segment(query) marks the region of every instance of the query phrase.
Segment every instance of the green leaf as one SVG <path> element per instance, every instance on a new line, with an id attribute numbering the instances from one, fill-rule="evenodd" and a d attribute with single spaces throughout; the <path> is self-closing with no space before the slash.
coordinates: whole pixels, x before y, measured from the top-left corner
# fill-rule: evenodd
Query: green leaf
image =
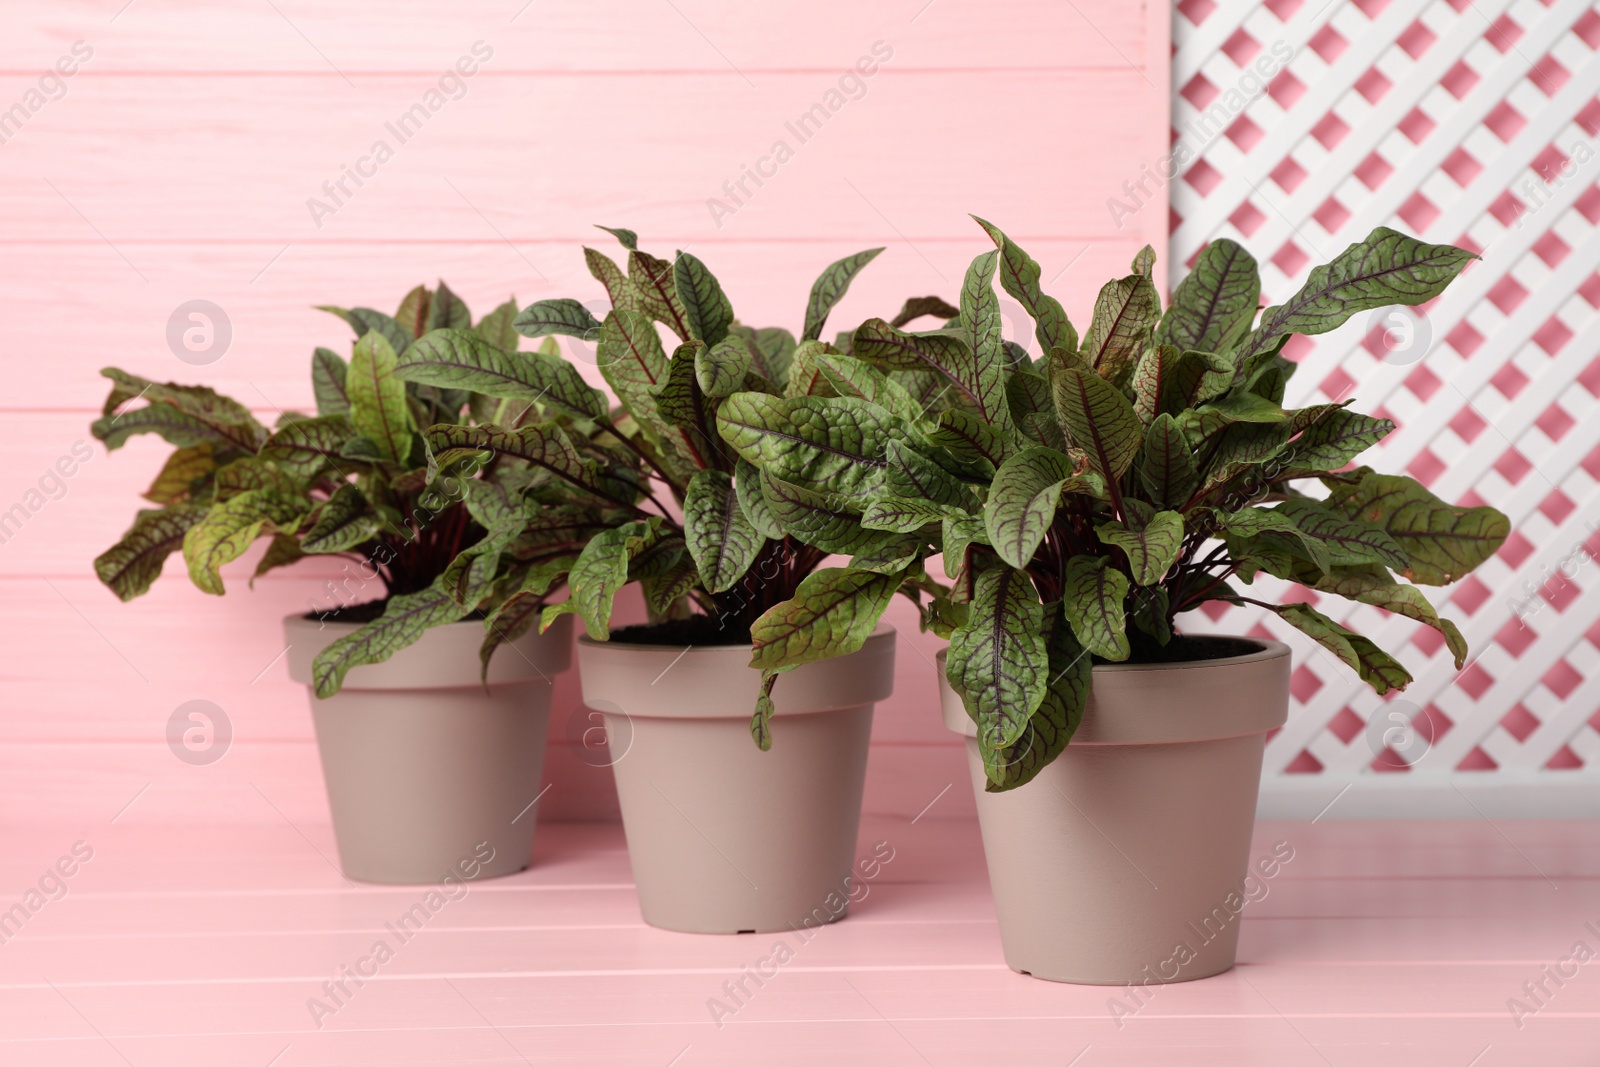
<path id="1" fill-rule="evenodd" d="M 520 495 L 514 495 L 498 482 L 471 478 L 470 474 L 482 465 L 474 458 L 470 456 L 463 473 L 466 477 L 461 483 L 459 495 L 463 500 L 471 518 L 491 534 L 503 533 L 510 536 L 525 524 L 525 514 Z M 430 488 L 437 493 L 441 478 L 430 479 Z M 453 476 L 447 471 L 442 478 Z"/>
<path id="2" fill-rule="evenodd" d="M 780 327 L 769 327 L 750 331 L 751 342 L 759 353 L 754 362 L 758 372 L 781 387 L 787 383 L 797 347 L 796 340 L 789 331 Z"/>
<path id="3" fill-rule="evenodd" d="M 315 348 L 312 360 L 312 379 L 318 415 L 323 416 L 348 413 L 350 406 L 346 385 L 348 368 L 344 359 L 336 353 L 326 348 Z"/>
<path id="4" fill-rule="evenodd" d="M 1011 362 L 1004 346 L 1002 319 L 993 283 L 999 253 L 991 251 L 978 256 L 973 260 L 964 279 L 960 297 L 960 326 L 969 341 L 974 366 L 972 384 L 982 397 L 979 406 L 985 417 L 1004 435 L 1012 426 L 1009 397 L 1006 390 L 1006 382 Z M 997 385 L 1001 395 L 997 405 L 993 398 Z M 1004 417 L 995 416 L 996 406 Z"/>
<path id="5" fill-rule="evenodd" d="M 254 581 L 272 570 L 294 564 L 305 558 L 306 553 L 302 551 L 301 542 L 295 537 L 281 532 L 273 535 L 266 550 L 262 555 L 248 583 L 250 588 L 254 589 Z"/>
<path id="6" fill-rule="evenodd" d="M 809 488 L 852 495 L 869 494 L 881 487 L 887 468 L 886 452 L 889 440 L 906 439 L 905 425 L 876 406 L 854 398 L 780 398 L 744 391 L 725 400 L 717 417 L 717 427 L 723 439 L 744 459 L 780 479 Z"/>
<path id="7" fill-rule="evenodd" d="M 1288 424 L 1239 423 L 1226 427 L 1210 454 L 1209 468 L 1201 492 L 1203 496 L 1225 485 L 1251 468 L 1266 462 L 1280 452 L 1288 439 Z"/>
<path id="8" fill-rule="evenodd" d="M 757 702 L 750 727 L 753 738 L 761 751 L 769 751 L 772 745 L 771 720 L 775 712 L 775 706 L 771 698 L 771 692 L 778 676 L 777 670 L 762 670 L 759 686 Z"/>
<path id="9" fill-rule="evenodd" d="M 217 454 L 211 441 L 174 450 L 165 461 L 161 470 L 143 495 L 146 500 L 164 506 L 188 501 L 203 485 L 197 485 L 217 470 Z"/>
<path id="10" fill-rule="evenodd" d="M 728 590 L 746 573 L 765 543 L 765 539 L 742 510 L 730 475 L 721 471 L 701 470 L 690 481 L 684 503 L 684 532 L 688 549 L 696 564 L 706 590 L 714 594 Z"/>
<path id="11" fill-rule="evenodd" d="M 894 534 L 885 532 L 878 535 L 883 539 L 867 546 L 853 555 L 849 565 L 851 569 L 865 570 L 883 574 L 900 575 L 923 558 L 929 539 L 917 533 L 904 533 Z"/>
<path id="12" fill-rule="evenodd" d="M 1140 359 L 1161 314 L 1159 297 L 1150 279 L 1139 273 L 1105 283 L 1095 303 L 1091 325 L 1084 337 L 1080 354 L 1083 360 L 1105 380 L 1115 382 Z"/>
<path id="13" fill-rule="evenodd" d="M 1352 669 L 1380 695 L 1393 690 L 1403 690 L 1412 679 L 1404 667 L 1368 639 L 1353 633 L 1306 604 L 1273 605 L 1271 610 L 1334 654 Z"/>
<path id="14" fill-rule="evenodd" d="M 378 331 L 368 331 L 356 344 L 346 385 L 351 405 L 350 418 L 357 433 L 370 439 L 387 462 L 404 465 L 409 459 L 416 430 L 403 381 L 396 373 L 398 358 L 389 342 Z"/>
<path id="15" fill-rule="evenodd" d="M 331 465 L 336 469 L 344 445 L 356 432 L 349 417 L 342 413 L 289 423 L 270 436 L 261 448 L 260 458 L 277 466 L 304 482 L 309 481 Z"/>
<path id="16" fill-rule="evenodd" d="M 1410 562 L 1401 575 L 1422 585 L 1447 585 L 1462 578 L 1498 551 L 1511 530 L 1507 517 L 1491 507 L 1460 508 L 1445 503 L 1410 477 L 1375 474 L 1367 471 L 1356 485 L 1335 484 L 1327 504 L 1347 517 L 1380 526 L 1393 538 Z"/>
<path id="17" fill-rule="evenodd" d="M 1226 392 L 1233 380 L 1233 367 L 1227 357 L 1201 351 L 1183 351 L 1172 364 L 1163 381 L 1159 411 L 1178 415 Z"/>
<path id="18" fill-rule="evenodd" d="M 992 426 L 967 411 L 952 409 L 941 413 L 938 427 L 926 435 L 930 442 L 946 449 L 960 462 L 971 464 L 987 464 L 994 468 L 1001 466 L 1011 451 L 1010 445 Z"/>
<path id="19" fill-rule="evenodd" d="M 996 227 L 981 218 L 972 216 L 993 240 L 1001 254 L 999 276 L 1003 290 L 1021 303 L 1034 320 L 1041 351 L 1047 354 L 1057 347 L 1070 354 L 1078 351 L 1078 337 L 1059 301 L 1042 293 L 1039 282 L 1042 273 L 1039 264 Z"/>
<path id="20" fill-rule="evenodd" d="M 466 608 L 476 610 L 493 591 L 503 553 L 511 535 L 502 531 L 494 532 L 457 553 L 438 578 L 436 585 L 441 588 L 457 603 Z"/>
<path id="21" fill-rule="evenodd" d="M 485 637 L 480 647 L 481 676 L 486 682 L 489 666 L 493 655 L 500 645 L 516 641 L 529 632 L 537 622 L 542 611 L 545 596 L 552 586 L 562 580 L 576 559 L 576 555 L 567 555 L 543 561 L 532 566 L 522 578 L 521 583 L 485 620 Z"/>
<path id="22" fill-rule="evenodd" d="M 206 517 L 206 507 L 179 503 L 162 509 L 140 509 L 134 522 L 117 543 L 94 560 L 94 568 L 99 579 L 123 601 L 129 601 L 145 593 L 161 573 L 165 559 L 173 552 L 181 549 L 186 533 Z"/>
<path id="23" fill-rule="evenodd" d="M 1064 620 L 1057 618 L 1051 626 L 1046 645 L 1048 681 L 1039 707 L 1029 719 L 1023 732 L 1011 743 L 998 748 L 980 744 L 986 776 L 985 791 L 998 792 L 1016 788 L 1029 782 L 1064 750 L 1081 721 L 1091 688 L 1092 657 L 1079 644 Z"/>
<path id="24" fill-rule="evenodd" d="M 721 448 L 718 436 L 717 414 L 723 403 L 722 398 L 708 396 L 700 389 L 696 370 L 699 354 L 705 347 L 701 341 L 692 341 L 679 345 L 668 364 L 666 380 L 654 392 L 657 410 L 663 421 L 679 431 L 687 454 L 697 468 L 732 468 L 733 462 Z"/>
<path id="25" fill-rule="evenodd" d="M 911 424 L 923 417 L 923 407 L 904 386 L 874 366 L 858 358 L 823 351 L 814 357 L 814 363 L 838 395 L 855 397 L 876 405 Z"/>
<path id="26" fill-rule="evenodd" d="M 661 573 L 642 578 L 640 582 L 649 618 L 654 621 L 675 617 L 687 613 L 687 606 L 682 599 L 701 584 L 700 572 L 693 558 L 684 552 L 671 567 Z"/>
<path id="27" fill-rule="evenodd" d="M 846 655 L 859 650 L 875 628 L 900 582 L 900 577 L 855 569 L 822 568 L 802 579 L 793 598 L 766 611 L 751 626 L 753 649 L 750 667 L 779 672 L 810 662 Z"/>
<path id="28" fill-rule="evenodd" d="M 1134 393 L 1134 410 L 1141 423 L 1148 427 L 1163 410 L 1162 400 L 1172 374 L 1180 358 L 1179 350 L 1169 345 L 1152 345 L 1146 349 L 1136 365 L 1131 382 Z"/>
<path id="29" fill-rule="evenodd" d="M 891 439 L 886 449 L 887 471 L 884 487 L 888 495 L 925 500 L 957 514 L 977 513 L 981 505 L 976 495 L 952 473 L 939 463 L 904 441 Z"/>
<path id="30" fill-rule="evenodd" d="M 1224 352 L 1250 327 L 1258 307 L 1260 291 L 1259 273 L 1256 261 L 1237 243 L 1224 238 L 1211 241 L 1199 256 L 1192 271 L 1178 284 L 1172 295 L 1172 303 L 1156 328 L 1155 340 L 1158 345 L 1171 345 L 1182 351 L 1194 351 L 1202 353 Z"/>
<path id="31" fill-rule="evenodd" d="M 751 356 L 749 348 L 737 339 L 725 339 L 708 348 L 702 347 L 695 351 L 694 366 L 696 380 L 702 392 L 710 397 L 727 397 L 740 390 L 751 368 Z"/>
<path id="32" fill-rule="evenodd" d="M 606 497 L 608 490 L 592 464 L 581 457 L 565 432 L 555 424 L 533 424 L 510 431 L 494 427 L 472 427 L 457 425 L 440 425 L 429 428 L 426 435 L 429 446 L 437 453 L 450 449 L 475 449 L 520 459 L 549 472 L 569 483 Z"/>
<path id="33" fill-rule="evenodd" d="M 784 532 L 763 494 L 761 483 L 761 471 L 743 458 L 737 460 L 734 478 L 736 494 L 741 508 L 755 529 L 764 537 L 781 541 Z"/>
<path id="34" fill-rule="evenodd" d="M 1132 598 L 1133 604 L 1128 616 L 1139 630 L 1156 639 L 1160 646 L 1165 647 L 1172 638 L 1171 624 L 1170 597 L 1166 585 L 1153 585 L 1136 589 Z"/>
<path id="35" fill-rule="evenodd" d="M 1403 573 L 1411 563 L 1406 553 L 1381 526 L 1345 516 L 1317 502 L 1304 498 L 1293 498 L 1278 505 L 1274 510 L 1293 521 L 1303 532 L 1321 543 L 1331 565 L 1341 566 L 1375 563 Z"/>
<path id="36" fill-rule="evenodd" d="M 611 301 L 614 310 L 629 310 L 645 313 L 644 297 L 637 287 L 609 257 L 587 245 L 584 249 L 585 262 L 592 276 L 604 286 Z"/>
<path id="37" fill-rule="evenodd" d="M 569 601 L 545 609 L 540 630 L 547 629 L 559 614 L 575 611 L 583 621 L 588 635 L 593 640 L 607 640 L 615 595 L 629 581 L 629 566 L 633 559 L 662 538 L 662 520 L 655 516 L 647 520 L 635 521 L 602 532 L 590 540 L 569 572 L 568 583 L 571 593 Z"/>
<path id="38" fill-rule="evenodd" d="M 1388 419 L 1370 417 L 1337 406 L 1318 415 L 1291 443 L 1290 463 L 1296 471 L 1318 472 L 1338 470 L 1394 430 L 1396 425 Z"/>
<path id="39" fill-rule="evenodd" d="M 1261 396 L 1248 393 L 1240 393 L 1215 400 L 1196 410 L 1199 425 L 1203 435 L 1208 436 L 1221 428 L 1238 423 L 1277 423 L 1286 421 L 1287 414 L 1279 405 Z"/>
<path id="40" fill-rule="evenodd" d="M 1200 483 L 1194 460 L 1185 437 L 1172 415 L 1163 413 L 1154 419 L 1145 435 L 1139 460 L 1140 477 L 1153 502 L 1162 508 L 1180 508 L 1186 504 Z"/>
<path id="41" fill-rule="evenodd" d="M 824 342 L 812 340 L 799 343 L 794 351 L 784 391 L 785 397 L 816 396 L 830 397 L 837 395 L 818 362 L 822 356 L 837 351 Z"/>
<path id="42" fill-rule="evenodd" d="M 640 420 L 653 419 L 659 423 L 653 392 L 667 379 L 668 360 L 653 321 L 643 313 L 620 308 L 607 315 L 599 340 L 597 360 L 600 371 L 627 411 Z"/>
<path id="43" fill-rule="evenodd" d="M 1127 557 L 1134 582 L 1140 586 L 1152 586 L 1161 581 L 1176 560 L 1183 541 L 1184 527 L 1182 516 L 1175 511 L 1160 511 L 1143 525 L 1128 525 L 1115 521 L 1104 523 L 1096 527 L 1099 540 L 1123 550 Z"/>
<path id="44" fill-rule="evenodd" d="M 190 386 L 155 382 L 108 366 L 99 372 L 114 383 L 103 406 L 102 417 L 91 426 L 93 434 L 113 450 L 135 433 L 156 432 L 180 448 L 212 440 L 254 453 L 268 433 L 243 405 L 204 386 Z M 124 411 L 124 405 L 138 398 L 150 402 L 146 408 Z"/>
<path id="45" fill-rule="evenodd" d="M 201 521 L 190 527 L 184 535 L 183 550 L 192 583 L 203 592 L 221 596 L 224 591 L 219 568 L 242 555 L 261 534 L 292 526 L 303 514 L 302 505 L 264 490 L 255 490 L 243 493 L 209 509 Z"/>
<path id="46" fill-rule="evenodd" d="M 1072 444 L 1084 450 L 1092 468 L 1109 482 L 1117 482 L 1129 468 L 1143 441 L 1143 429 L 1129 402 L 1115 386 L 1087 368 L 1063 362 L 1055 365 L 1052 384 L 1056 406 Z"/>
<path id="47" fill-rule="evenodd" d="M 381 335 L 395 353 L 402 352 L 413 340 L 415 335 L 397 320 L 381 312 L 368 308 L 345 309 L 333 306 L 319 306 L 318 310 L 327 311 L 341 318 L 353 329 L 358 341 L 371 331 Z"/>
<path id="48" fill-rule="evenodd" d="M 340 487 L 310 515 L 310 525 L 301 537 L 300 548 L 306 554 L 322 554 L 344 552 L 374 538 L 382 527 L 364 495 L 356 486 L 347 484 Z"/>
<path id="49" fill-rule="evenodd" d="M 1383 568 L 1376 566 L 1336 568 L 1324 577 L 1312 588 L 1338 595 L 1419 621 L 1435 629 L 1444 636 L 1458 670 L 1464 666 L 1469 652 L 1465 639 L 1453 623 L 1439 616 L 1436 609 L 1417 587 L 1397 583 Z"/>
<path id="50" fill-rule="evenodd" d="M 595 224 L 595 228 L 602 230 L 611 234 L 627 249 L 631 251 L 637 249 L 637 233 L 629 229 L 608 227 L 603 225 Z"/>
<path id="51" fill-rule="evenodd" d="M 1011 457 L 996 471 L 984 511 L 984 521 L 989 540 L 1004 561 L 1019 570 L 1028 567 L 1055 518 L 1063 485 L 1073 474 L 1072 460 L 1064 454 L 1041 445 L 1022 450 Z"/>
<path id="52" fill-rule="evenodd" d="M 628 257 L 628 277 L 640 299 L 639 308 L 656 321 L 664 323 L 683 341 L 695 340 L 689 326 L 687 312 L 677 291 L 673 264 L 637 250 L 631 250 Z"/>
<path id="53" fill-rule="evenodd" d="M 1451 245 L 1431 245 L 1386 227 L 1378 227 L 1363 241 L 1350 245 L 1331 262 L 1313 269 L 1303 287 L 1283 304 L 1266 309 L 1257 328 L 1244 340 L 1237 355 L 1240 367 L 1256 353 L 1274 351 L 1289 334 L 1317 335 L 1333 330 L 1359 312 L 1395 305 L 1419 305 L 1439 295 L 1470 261 L 1479 257 Z"/>
<path id="54" fill-rule="evenodd" d="M 326 698 L 338 692 L 349 670 L 360 665 L 384 662 L 395 653 L 419 640 L 429 628 L 460 620 L 467 612 L 436 584 L 416 593 L 390 598 L 380 618 L 335 641 L 317 655 L 313 663 L 313 689 L 318 698 Z"/>
<path id="55" fill-rule="evenodd" d="M 395 318 L 411 340 L 426 332 L 433 294 L 423 285 L 418 285 L 408 292 L 401 302 L 395 314 Z"/>
<path id="56" fill-rule="evenodd" d="M 967 549 L 973 543 L 988 545 L 989 541 L 985 521 L 979 516 L 959 519 L 947 518 L 942 522 L 941 537 L 944 568 L 947 575 L 954 576 L 962 570 Z"/>
<path id="57" fill-rule="evenodd" d="M 675 290 L 682 304 L 690 339 L 702 341 L 709 349 L 725 339 L 734 317 L 730 302 L 715 277 L 698 258 L 680 250 L 673 261 L 673 275 Z"/>
<path id="58" fill-rule="evenodd" d="M 517 558 L 524 560 L 548 556 L 553 552 L 564 552 L 570 550 L 575 554 L 592 535 L 605 527 L 598 510 L 589 505 L 534 505 L 530 502 L 527 506 L 531 511 L 508 550 Z"/>
<path id="59" fill-rule="evenodd" d="M 479 320 L 474 329 L 479 336 L 492 346 L 505 351 L 516 351 L 519 346 L 518 331 L 514 323 L 519 315 L 517 303 L 514 298 L 499 305 Z"/>
<path id="60" fill-rule="evenodd" d="M 1066 448 L 1065 438 L 1056 419 L 1054 404 L 1047 375 L 1019 365 L 1010 375 L 1007 381 L 1008 404 L 1014 422 L 1037 443 L 1044 444 L 1062 451 Z"/>
<path id="61" fill-rule="evenodd" d="M 911 532 L 918 531 L 931 524 L 939 524 L 948 519 L 964 516 L 948 507 L 923 499 L 892 496 L 883 496 L 874 500 L 866 506 L 859 519 L 860 525 L 870 530 L 893 532 Z"/>
<path id="62" fill-rule="evenodd" d="M 846 292 L 854 277 L 884 249 L 880 247 L 859 252 L 841 259 L 829 265 L 814 282 L 807 303 L 801 341 L 819 339 L 829 313 Z"/>
<path id="63" fill-rule="evenodd" d="M 908 297 L 901 309 L 889 322 L 893 327 L 900 328 L 917 319 L 926 316 L 932 316 L 944 321 L 958 317 L 960 313 L 959 308 L 953 307 L 938 296 Z"/>
<path id="64" fill-rule="evenodd" d="M 1147 244 L 1141 248 L 1132 261 L 1131 268 L 1133 273 L 1148 278 L 1152 276 L 1156 257 L 1153 247 Z"/>
<path id="65" fill-rule="evenodd" d="M 672 475 L 685 483 L 700 466 L 691 460 L 697 449 L 707 447 L 707 442 L 664 420 L 658 407 L 657 394 L 670 378 L 670 367 L 654 322 L 641 312 L 621 307 L 608 314 L 601 331 L 597 355 L 599 369 L 626 411 L 660 443 L 661 463 Z"/>
<path id="66" fill-rule="evenodd" d="M 215 499 L 220 502 L 250 490 L 269 490 L 285 500 L 306 500 L 305 488 L 298 479 L 277 466 L 254 456 L 245 456 L 234 460 L 217 470 L 212 485 Z"/>
<path id="67" fill-rule="evenodd" d="M 1275 509 L 1248 507 L 1235 511 L 1212 511 L 1212 515 L 1220 531 L 1238 538 L 1266 538 L 1266 545 L 1277 545 L 1297 556 L 1303 557 L 1316 566 L 1319 571 L 1328 571 L 1332 566 L 1327 548 L 1321 540 L 1303 530 L 1290 516 Z M 1260 552 L 1259 546 L 1241 546 L 1241 550 Z M 1278 573 L 1275 565 L 1268 573 Z M 1236 542 L 1230 538 L 1230 551 Z M 1241 552 L 1230 552 L 1237 559 Z"/>
<path id="68" fill-rule="evenodd" d="M 555 298 L 533 302 L 514 317 L 513 326 L 517 333 L 532 338 L 554 335 L 564 335 L 592 341 L 601 324 L 583 303 L 571 298 Z M 509 349 L 514 346 L 498 344 L 486 337 L 486 341 L 501 349 Z"/>
<path id="69" fill-rule="evenodd" d="M 1108 565 L 1107 558 L 1078 555 L 1068 560 L 1064 589 L 1063 612 L 1075 635 L 1084 647 L 1108 660 L 1119 661 L 1126 659 L 1130 651 L 1126 630 L 1124 602 L 1129 590 L 1128 577 Z"/>
<path id="70" fill-rule="evenodd" d="M 946 680 L 962 698 L 966 711 L 977 725 L 979 748 L 1003 748 L 1016 742 L 1043 701 L 1050 678 L 1043 609 L 1027 573 L 1004 566 L 983 571 L 977 578 L 967 623 L 952 634 L 946 661 Z"/>
<path id="71" fill-rule="evenodd" d="M 424 333 L 440 328 L 461 329 L 470 329 L 472 317 L 467 305 L 441 280 L 435 290 L 430 304 L 427 329 Z"/>
<path id="72" fill-rule="evenodd" d="M 863 527 L 854 499 L 840 494 L 814 490 L 780 480 L 765 471 L 761 479 L 763 498 L 782 532 L 804 543 L 830 553 L 853 554 L 870 551 L 889 542 L 892 538 L 888 533 Z"/>
<path id="73" fill-rule="evenodd" d="M 973 406 L 983 418 L 1003 433 L 1010 427 L 1010 415 L 1005 386 L 1006 368 L 1003 359 L 988 358 L 981 361 L 964 338 L 948 333 L 909 334 L 892 327 L 881 318 L 866 320 L 855 332 L 852 341 L 854 355 L 889 370 L 933 370 L 944 376 L 953 388 Z"/>
<path id="74" fill-rule="evenodd" d="M 451 328 L 434 330 L 415 343 L 395 365 L 395 373 L 402 380 L 448 388 L 461 388 L 489 396 L 542 402 L 580 418 L 596 419 L 605 417 L 608 407 L 605 395 L 585 382 L 574 366 L 559 356 L 541 352 L 507 352 L 494 347 L 472 332 Z"/>

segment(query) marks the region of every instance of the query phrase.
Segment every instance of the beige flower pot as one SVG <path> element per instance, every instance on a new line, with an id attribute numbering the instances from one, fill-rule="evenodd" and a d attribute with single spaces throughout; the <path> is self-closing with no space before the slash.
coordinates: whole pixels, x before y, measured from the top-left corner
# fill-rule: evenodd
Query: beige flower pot
<path id="1" fill-rule="evenodd" d="M 1158 983 L 1203 978 L 1232 968 L 1236 950 L 1266 732 L 1286 722 L 1291 651 L 1279 642 L 1259 641 L 1260 650 L 1247 655 L 1177 664 L 1097 665 L 1083 721 L 1066 750 L 1030 783 L 1005 793 L 988 793 L 974 724 L 943 676 L 943 651 L 939 658 L 942 713 L 947 728 L 966 736 L 970 767 L 1005 958 L 1012 969 L 1041 979 L 1092 984 Z"/>
<path id="2" fill-rule="evenodd" d="M 539 794 L 553 676 L 569 666 L 570 624 L 499 647 L 491 661 L 487 691 L 480 678 L 479 648 L 484 632 L 481 622 L 465 621 L 429 629 L 420 640 L 382 663 L 354 667 L 335 696 L 310 700 L 342 869 L 349 878 L 370 882 L 404 884 L 438 883 L 446 876 L 478 878 L 514 873 L 529 866 L 537 809 L 528 807 Z M 290 678 L 310 686 L 313 660 L 322 649 L 358 625 L 291 615 L 284 622 Z"/>
<path id="3" fill-rule="evenodd" d="M 855 655 L 800 666 L 776 682 L 772 748 L 762 753 L 748 730 L 758 691 L 759 673 L 749 667 L 750 646 L 678 647 L 578 640 L 578 657 L 585 704 L 604 713 L 627 842 L 643 918 L 654 927 L 697 933 L 759 932 L 817 925 L 842 918 L 848 902 L 874 702 L 889 696 L 893 683 L 894 631 L 882 626 Z"/>

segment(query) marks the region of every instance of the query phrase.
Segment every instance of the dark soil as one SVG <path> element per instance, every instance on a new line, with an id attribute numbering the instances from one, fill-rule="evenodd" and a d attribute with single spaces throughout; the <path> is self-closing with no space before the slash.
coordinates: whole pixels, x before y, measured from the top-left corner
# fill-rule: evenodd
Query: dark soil
<path id="1" fill-rule="evenodd" d="M 1129 632 L 1132 648 L 1127 663 L 1182 663 L 1241 656 L 1261 651 L 1263 645 L 1258 641 L 1236 637 L 1205 635 L 1188 636 L 1175 634 L 1164 648 L 1143 633 Z"/>
<path id="2" fill-rule="evenodd" d="M 326 610 L 308 612 L 300 617 L 309 620 L 349 622 L 354 623 L 368 623 L 382 616 L 387 604 L 387 600 L 378 600 L 345 607 L 331 606 Z"/>
<path id="3" fill-rule="evenodd" d="M 708 616 L 696 614 L 687 618 L 670 620 L 659 623 L 630 626 L 612 631 L 611 638 L 612 642 L 650 645 L 679 646 L 689 645 L 702 646 L 749 645 L 752 639 L 748 628 L 731 622 L 723 624 Z"/>
<path id="4" fill-rule="evenodd" d="M 331 607 L 324 611 L 308 612 L 300 617 L 309 620 L 342 622 L 363 624 L 381 618 L 389 602 L 385 599 L 343 607 Z M 482 611 L 475 611 L 465 616 L 464 620 L 481 620 L 485 617 Z"/>

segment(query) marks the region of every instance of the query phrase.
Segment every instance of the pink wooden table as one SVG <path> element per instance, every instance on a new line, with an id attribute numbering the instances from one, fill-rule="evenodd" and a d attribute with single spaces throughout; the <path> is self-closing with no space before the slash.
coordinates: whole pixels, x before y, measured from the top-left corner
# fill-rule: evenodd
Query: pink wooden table
<path id="1" fill-rule="evenodd" d="M 13 827 L 0 832 L 0 908 L 11 908 L 80 840 L 94 852 L 64 877 L 0 948 L 0 1064 L 131 1067 L 458 1064 L 814 1064 L 862 1053 L 875 1065 L 1329 1064 L 1333 1065 L 1600 1065 L 1600 964 L 1567 964 L 1562 986 L 1546 976 L 1580 942 L 1600 950 L 1600 825 L 1590 822 L 1273 822 L 1260 825 L 1255 851 L 1288 841 L 1294 857 L 1246 910 L 1238 969 L 1214 979 L 1153 989 L 1139 1004 L 1123 990 L 1050 984 L 1013 975 L 1002 962 L 976 827 L 965 819 L 939 820 L 936 807 L 923 819 L 872 817 L 863 828 L 861 854 L 885 840 L 894 853 L 850 918 L 813 936 L 702 937 L 655 931 L 639 921 L 620 827 L 610 823 L 541 825 L 533 869 L 428 904 L 424 888 L 351 886 L 332 867 L 333 842 L 327 825 L 226 828 L 139 823 Z M 739 1003 L 723 989 L 770 956 L 781 939 L 793 955 Z M 377 972 L 335 999 L 323 988 L 343 967 Z M 428 918 L 403 942 L 389 926 L 419 902 Z M 1514 1020 L 1508 998 L 1536 1007 L 1522 984 L 1544 982 L 1539 1010 Z M 363 964 L 381 938 L 394 950 L 391 960 Z"/>

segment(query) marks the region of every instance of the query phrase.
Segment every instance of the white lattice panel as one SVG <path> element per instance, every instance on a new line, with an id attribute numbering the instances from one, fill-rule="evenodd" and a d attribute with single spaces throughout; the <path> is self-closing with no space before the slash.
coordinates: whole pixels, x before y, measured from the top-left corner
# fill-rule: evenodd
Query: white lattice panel
<path id="1" fill-rule="evenodd" d="M 1475 659 L 1458 675 L 1435 632 L 1380 611 L 1325 597 L 1317 605 L 1399 655 L 1417 681 L 1389 707 L 1311 642 L 1254 609 L 1224 609 L 1206 627 L 1271 633 L 1297 649 L 1290 723 L 1269 744 L 1266 796 L 1333 796 L 1347 784 L 1394 802 L 1501 782 L 1525 793 L 1524 810 L 1589 810 L 1600 797 L 1600 290 L 1600 16 L 1592 0 L 1354 0 L 1347 2 L 1181 0 L 1174 15 L 1173 135 L 1195 158 L 1170 185 L 1174 277 L 1213 237 L 1230 236 L 1258 254 L 1267 301 L 1284 298 L 1313 266 L 1381 224 L 1468 247 L 1484 256 L 1420 316 L 1417 342 L 1399 348 L 1364 316 L 1333 333 L 1289 346 L 1299 368 L 1287 398 L 1294 405 L 1357 396 L 1357 409 L 1394 418 L 1400 428 L 1362 461 L 1413 475 L 1451 502 L 1492 504 L 1510 515 L 1515 532 L 1497 557 L 1456 587 L 1428 592 L 1462 626 Z M 1422 738 L 1391 734 L 1405 758 L 1386 748 L 1369 724 L 1399 710 Z"/>

